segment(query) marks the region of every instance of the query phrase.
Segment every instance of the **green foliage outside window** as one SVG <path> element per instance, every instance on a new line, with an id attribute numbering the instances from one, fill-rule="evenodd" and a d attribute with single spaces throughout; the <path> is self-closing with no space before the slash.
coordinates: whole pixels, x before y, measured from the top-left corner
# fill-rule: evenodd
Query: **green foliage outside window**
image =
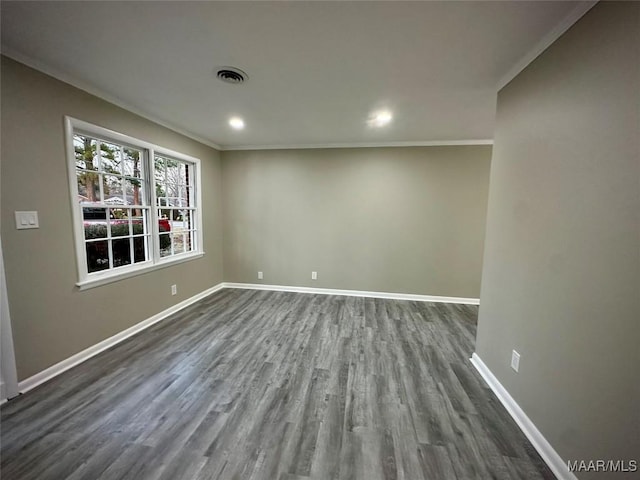
<path id="1" fill-rule="evenodd" d="M 128 223 L 111 224 L 112 248 L 114 266 L 117 266 L 131 263 L 130 256 L 129 242 L 133 240 L 134 254 L 134 263 L 146 261 L 144 237 L 139 237 L 129 238 L 129 227 Z M 88 242 L 86 245 L 86 250 L 88 271 L 93 272 L 103 270 L 108 262 L 108 251 L 107 240 L 102 241 Z M 86 239 L 105 239 L 107 234 L 107 227 L 106 223 L 97 223 L 93 224 L 85 224 L 84 229 Z M 161 251 L 171 247 L 171 240 L 170 235 L 160 235 L 160 245 Z M 133 235 L 139 235 L 144 233 L 142 222 L 132 222 Z M 170 230 L 164 225 L 159 223 L 159 232 L 167 232 Z"/>

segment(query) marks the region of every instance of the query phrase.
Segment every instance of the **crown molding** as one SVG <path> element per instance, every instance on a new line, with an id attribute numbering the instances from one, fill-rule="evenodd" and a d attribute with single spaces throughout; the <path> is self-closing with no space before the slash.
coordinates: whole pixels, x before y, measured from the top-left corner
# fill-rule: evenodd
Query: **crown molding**
<path id="1" fill-rule="evenodd" d="M 9 47 L 2 46 L 2 55 L 7 57 L 54 78 L 77 88 L 139 116 L 210 147 L 220 151 L 278 150 L 305 149 L 371 148 L 396 147 L 418 147 L 488 145 L 493 145 L 493 139 L 440 140 L 420 141 L 361 142 L 345 142 L 310 144 L 245 145 L 232 145 L 222 146 L 161 119 L 102 90 L 57 69 L 45 63 L 23 54 Z"/>
<path id="2" fill-rule="evenodd" d="M 408 141 L 386 142 L 365 142 L 313 144 L 296 144 L 262 145 L 228 146 L 221 146 L 220 151 L 265 150 L 309 149 L 327 149 L 350 148 L 370 148 L 393 147 L 446 146 L 486 145 L 493 145 L 493 139 L 474 139 L 470 140 L 455 140 L 433 141 Z"/>
<path id="3" fill-rule="evenodd" d="M 98 88 L 33 58 L 23 54 L 7 46 L 2 46 L 2 54 L 10 58 L 75 87 L 164 127 L 220 151 L 253 150 L 311 149 L 400 147 L 480 145 L 493 145 L 493 139 L 429 141 L 355 142 L 316 144 L 245 145 L 233 146 L 222 146 L 161 119 L 141 109 L 111 95 Z M 591 0 L 587 1 L 576 1 L 573 9 L 501 78 L 497 86 L 497 90 L 502 89 L 595 5 L 599 2 Z"/>
<path id="4" fill-rule="evenodd" d="M 9 47 L 3 45 L 1 54 L 5 56 L 54 78 L 86 92 L 152 122 L 169 129 L 181 135 L 218 150 L 222 150 L 220 146 L 209 140 L 194 134 L 179 127 L 163 120 L 143 110 L 109 94 L 98 88 L 50 66 L 45 63 L 23 54 Z"/>
<path id="5" fill-rule="evenodd" d="M 540 55 L 594 6 L 598 3 L 598 0 L 593 1 L 576 1 L 573 9 L 550 31 L 529 51 L 517 62 L 513 66 L 500 80 L 497 86 L 498 91 L 502 89 Z"/>

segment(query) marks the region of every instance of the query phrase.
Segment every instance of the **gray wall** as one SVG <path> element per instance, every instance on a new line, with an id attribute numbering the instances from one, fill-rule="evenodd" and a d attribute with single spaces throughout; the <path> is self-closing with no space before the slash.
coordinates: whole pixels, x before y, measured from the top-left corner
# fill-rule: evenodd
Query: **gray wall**
<path id="1" fill-rule="evenodd" d="M 564 459 L 637 459 L 640 448 L 639 344 L 640 340 L 640 156 L 639 130 L 640 47 L 640 3 L 599 3 L 499 94 L 494 149 L 493 153 L 477 347 L 477 353 Z M 509 368 L 511 350 L 515 348 L 522 356 L 518 375 Z M 608 478 L 600 473 L 580 478 Z"/>
<path id="2" fill-rule="evenodd" d="M 257 270 L 265 271 L 264 283 L 467 297 L 478 298 L 484 233 L 491 146 L 234 152 L 219 152 L 7 58 L 2 58 L 1 230 L 19 381 L 24 379 L 179 302 L 223 281 L 223 199 L 225 243 L 224 281 L 255 283 Z M 68 115 L 197 157 L 202 159 L 205 257 L 85 291 L 78 291 L 63 130 L 63 115 Z M 39 230 L 15 231 L 14 210 L 38 210 L 40 218 Z M 168 295 L 172 283 L 178 284 L 178 296 Z M 310 281 L 311 269 L 320 272 L 318 281 Z"/>
<path id="3" fill-rule="evenodd" d="M 222 152 L 224 219 L 224 281 L 349 289 L 479 298 L 479 293 L 491 150 L 491 146 L 456 146 L 448 147 L 374 148 Z M 311 281 L 311 271 L 318 271 L 318 281 Z M 264 271 L 263 282 L 257 280 L 257 271 Z"/>
<path id="4" fill-rule="evenodd" d="M 1 229 L 19 381 L 26 378 L 82 350 L 222 281 L 222 260 L 220 158 L 217 151 L 13 61 L 2 57 Z M 64 141 L 63 118 L 65 114 L 200 158 L 202 162 L 204 245 L 206 257 L 81 292 L 75 286 L 77 276 Z M 38 210 L 40 229 L 16 231 L 14 210 Z M 170 284 L 178 284 L 178 295 L 170 296 Z"/>

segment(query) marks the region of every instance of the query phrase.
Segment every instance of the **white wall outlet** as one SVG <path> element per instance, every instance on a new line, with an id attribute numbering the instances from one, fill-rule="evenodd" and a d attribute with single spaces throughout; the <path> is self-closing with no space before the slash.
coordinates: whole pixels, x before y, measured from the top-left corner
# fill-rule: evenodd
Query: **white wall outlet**
<path id="1" fill-rule="evenodd" d="M 175 284 L 171 286 L 171 293 L 172 295 L 176 295 L 177 293 L 177 284 L 176 286 Z"/>
<path id="2" fill-rule="evenodd" d="M 313 280 L 317 280 L 317 272 L 313 271 L 311 273 L 311 279 Z"/>
<path id="3" fill-rule="evenodd" d="M 517 351 L 513 350 L 512 352 L 511 363 L 511 368 L 518 373 L 519 369 L 520 355 Z"/>
<path id="4" fill-rule="evenodd" d="M 16 229 L 35 229 L 39 228 L 38 213 L 37 211 L 15 211 Z"/>
<path id="5" fill-rule="evenodd" d="M 258 271 L 258 274 L 257 275 L 259 280 L 261 280 L 265 277 L 263 277 L 263 273 L 262 271 Z"/>

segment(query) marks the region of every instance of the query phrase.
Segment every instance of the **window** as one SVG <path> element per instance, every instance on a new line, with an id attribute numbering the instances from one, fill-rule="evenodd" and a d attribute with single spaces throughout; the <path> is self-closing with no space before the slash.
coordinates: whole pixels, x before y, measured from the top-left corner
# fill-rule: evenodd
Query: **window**
<path id="1" fill-rule="evenodd" d="M 165 149 L 131 137 L 67 117 L 66 121 L 69 156 L 69 171 L 80 288 L 86 288 L 202 255 L 202 235 L 199 192 L 200 163 L 198 159 Z"/>
<path id="2" fill-rule="evenodd" d="M 193 199 L 194 188 L 193 183 L 194 173 L 192 164 L 162 155 L 155 155 L 154 160 L 156 204 L 160 227 L 166 224 L 167 228 L 160 231 L 160 256 L 164 257 L 192 251 L 194 244 L 194 236 L 197 231 L 193 220 L 196 214 L 195 205 Z"/>

